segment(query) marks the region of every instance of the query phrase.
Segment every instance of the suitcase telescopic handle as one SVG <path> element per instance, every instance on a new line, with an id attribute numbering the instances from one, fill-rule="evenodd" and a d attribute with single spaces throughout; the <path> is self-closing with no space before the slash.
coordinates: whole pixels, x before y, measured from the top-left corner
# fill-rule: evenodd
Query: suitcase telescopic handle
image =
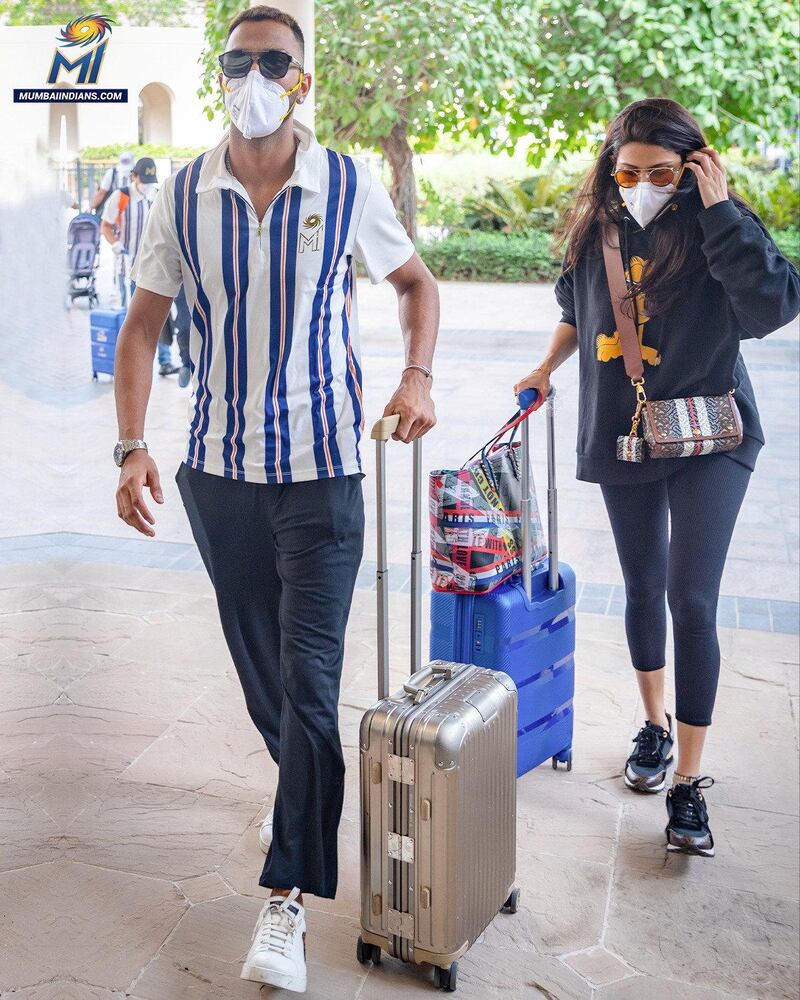
<path id="1" fill-rule="evenodd" d="M 383 416 L 373 426 L 371 436 L 376 443 L 376 467 L 378 520 L 377 527 L 377 608 L 378 630 L 378 692 L 381 700 L 389 696 L 388 575 L 386 497 L 386 444 L 399 425 L 400 415 Z M 410 629 L 411 649 L 410 664 L 412 675 L 420 670 L 422 663 L 422 556 L 421 548 L 422 534 L 422 461 L 421 442 L 419 438 L 413 441 L 411 582 L 411 618 Z"/>
<path id="2" fill-rule="evenodd" d="M 558 554 L 558 520 L 555 451 L 554 406 L 555 389 L 552 385 L 545 401 L 546 415 L 547 460 L 548 488 L 547 492 L 548 506 L 548 590 L 557 591 L 559 587 Z M 527 597 L 531 600 L 531 553 L 530 516 L 531 496 L 529 419 L 525 419 L 521 426 L 522 448 L 521 504 L 523 565 L 523 581 Z M 518 400 L 521 411 L 529 410 L 539 399 L 539 392 L 533 388 L 519 392 Z"/>

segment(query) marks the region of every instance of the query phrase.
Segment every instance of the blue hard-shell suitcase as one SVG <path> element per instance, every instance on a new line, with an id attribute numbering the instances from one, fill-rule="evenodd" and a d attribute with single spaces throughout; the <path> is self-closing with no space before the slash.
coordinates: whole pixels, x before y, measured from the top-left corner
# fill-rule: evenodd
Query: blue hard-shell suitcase
<path id="1" fill-rule="evenodd" d="M 127 312 L 127 308 L 93 309 L 90 314 L 92 377 L 96 380 L 98 372 L 114 375 L 114 358 L 117 338 Z"/>
<path id="2" fill-rule="evenodd" d="M 547 419 L 548 517 L 548 564 L 530 570 L 527 505 L 530 494 L 528 419 L 522 423 L 522 534 L 524 574 L 516 575 L 490 592 L 478 595 L 432 592 L 430 658 L 462 662 L 502 671 L 512 677 L 518 689 L 518 736 L 517 773 L 518 777 L 550 758 L 554 768 L 562 761 L 570 771 L 572 759 L 576 582 L 572 568 L 558 561 L 557 496 L 555 477 L 553 389 L 545 403 Z M 535 395 L 520 394 L 520 406 L 526 410 L 535 400 Z"/>

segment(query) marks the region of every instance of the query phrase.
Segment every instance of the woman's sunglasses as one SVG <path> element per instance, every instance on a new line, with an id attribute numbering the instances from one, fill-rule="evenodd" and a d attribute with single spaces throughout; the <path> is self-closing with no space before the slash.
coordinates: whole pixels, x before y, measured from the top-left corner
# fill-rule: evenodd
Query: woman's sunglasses
<path id="1" fill-rule="evenodd" d="M 635 186 L 642 180 L 648 181 L 656 187 L 665 187 L 674 183 L 676 187 L 685 168 L 685 163 L 677 167 L 662 166 L 644 170 L 622 169 L 616 171 L 611 174 L 620 188 L 631 188 Z"/>
<path id="2" fill-rule="evenodd" d="M 271 49 L 258 52 L 251 52 L 243 50 L 232 50 L 224 53 L 217 58 L 225 76 L 229 78 L 241 78 L 247 76 L 251 69 L 254 60 L 257 61 L 259 71 L 265 78 L 276 80 L 283 78 L 293 65 L 302 71 L 302 65 L 288 53 L 277 49 Z"/>

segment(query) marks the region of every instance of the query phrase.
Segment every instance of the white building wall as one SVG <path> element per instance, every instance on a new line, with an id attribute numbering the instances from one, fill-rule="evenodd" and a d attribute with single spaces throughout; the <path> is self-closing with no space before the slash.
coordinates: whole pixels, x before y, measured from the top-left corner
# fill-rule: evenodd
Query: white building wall
<path id="1" fill-rule="evenodd" d="M 149 84 L 161 84 L 172 94 L 171 127 L 173 145 L 210 147 L 218 141 L 225 125 L 220 118 L 210 123 L 196 94 L 202 73 L 198 62 L 204 46 L 202 28 L 126 27 L 116 26 L 113 30 L 96 86 L 128 88 L 128 104 L 77 105 L 77 141 L 79 146 L 113 144 L 136 145 L 138 137 L 138 104 L 140 91 Z M 44 87 L 56 45 L 56 36 L 60 26 L 12 27 L 0 25 L 0 126 L 5 153 L 0 154 L 0 177 L 19 175 L 21 183 L 29 181 L 35 157 L 44 166 L 49 155 L 58 154 L 59 150 L 50 148 L 50 105 L 14 105 L 12 92 L 15 87 Z M 70 79 L 62 73 L 61 81 Z"/>

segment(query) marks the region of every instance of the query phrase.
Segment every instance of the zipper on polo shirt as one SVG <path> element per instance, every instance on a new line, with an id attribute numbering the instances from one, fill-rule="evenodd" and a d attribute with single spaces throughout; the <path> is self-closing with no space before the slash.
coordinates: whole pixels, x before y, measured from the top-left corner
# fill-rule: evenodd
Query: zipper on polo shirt
<path id="1" fill-rule="evenodd" d="M 252 209 L 257 221 L 257 234 L 259 246 L 259 250 L 263 251 L 262 240 L 262 233 L 263 225 L 273 206 L 277 200 L 281 195 L 292 187 L 292 185 L 286 185 L 280 189 L 266 208 L 263 218 L 259 221 L 256 214 L 255 209 L 248 197 L 248 204 Z"/>

